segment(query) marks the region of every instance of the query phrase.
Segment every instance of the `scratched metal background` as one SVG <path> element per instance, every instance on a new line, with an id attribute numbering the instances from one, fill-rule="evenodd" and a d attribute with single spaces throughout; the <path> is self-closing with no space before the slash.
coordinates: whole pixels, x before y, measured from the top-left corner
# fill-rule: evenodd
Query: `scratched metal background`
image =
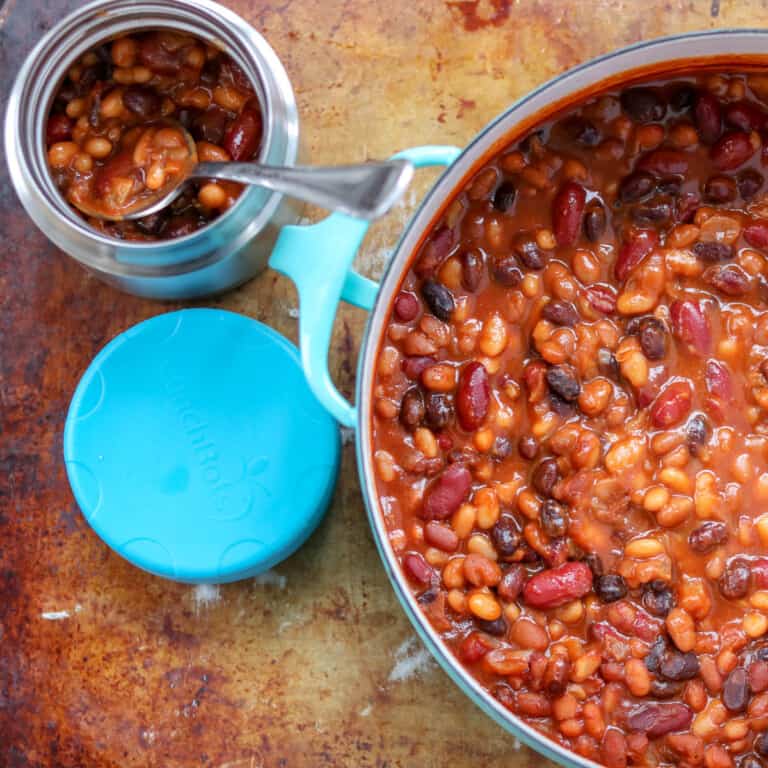
<path id="1" fill-rule="evenodd" d="M 176 585 L 140 573 L 111 553 L 84 524 L 70 494 L 61 460 L 62 421 L 77 379 L 100 347 L 126 327 L 170 307 L 121 295 L 93 280 L 48 243 L 25 216 L 11 189 L 3 162 L 0 166 L 0 767 L 202 766 L 261 768 L 284 766 L 541 766 L 545 763 L 481 715 L 426 655 L 402 614 L 379 565 L 363 512 L 351 443 L 345 446 L 342 471 L 333 507 L 306 547 L 266 577 L 213 590 Z M 323 163 L 383 156 L 408 145 L 442 142 L 461 145 L 513 99 L 566 68 L 618 46 L 667 33 L 726 26 L 766 26 L 768 3 L 744 0 L 479 0 L 229 0 L 229 4 L 266 35 L 284 62 L 297 92 L 305 141 L 313 161 Z M 52 23 L 78 3 L 67 0 L 0 0 L 0 105 L 22 57 Z M 269 271 L 216 304 L 257 317 L 295 339 L 295 295 L 291 285 Z M 364 319 L 360 311 L 341 310 L 330 356 L 336 379 L 345 391 L 352 392 L 355 354 Z M 362 270 L 376 277 L 419 192 L 430 180 L 425 176 L 405 204 L 372 231 L 359 261 Z"/>

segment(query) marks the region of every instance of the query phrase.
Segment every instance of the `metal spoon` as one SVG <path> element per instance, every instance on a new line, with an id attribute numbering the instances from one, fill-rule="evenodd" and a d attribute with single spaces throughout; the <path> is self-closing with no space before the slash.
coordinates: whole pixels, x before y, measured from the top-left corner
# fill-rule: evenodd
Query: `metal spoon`
<path id="1" fill-rule="evenodd" d="M 195 142 L 182 125 L 170 120 L 162 121 L 183 133 L 190 150 L 189 170 L 185 173 L 180 173 L 153 194 L 143 194 L 142 199 L 128 209 L 115 214 L 99 209 L 91 209 L 85 201 L 71 201 L 87 214 L 106 220 L 127 220 L 141 218 L 164 209 L 180 194 L 185 184 L 192 179 L 220 179 L 263 187 L 328 209 L 340 211 L 362 219 L 375 219 L 385 214 L 402 195 L 413 177 L 414 169 L 411 163 L 405 160 L 393 160 L 333 167 L 284 167 L 263 165 L 255 162 L 198 162 Z"/>

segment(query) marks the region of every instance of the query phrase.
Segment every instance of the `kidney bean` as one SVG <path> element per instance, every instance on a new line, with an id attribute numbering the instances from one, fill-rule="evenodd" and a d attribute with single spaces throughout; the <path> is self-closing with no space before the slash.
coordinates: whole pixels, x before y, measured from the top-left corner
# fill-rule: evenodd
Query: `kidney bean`
<path id="1" fill-rule="evenodd" d="M 541 360 L 534 360 L 524 366 L 522 379 L 529 393 L 529 400 L 532 402 L 539 402 L 545 395 L 547 391 L 546 384 L 546 375 L 547 365 Z"/>
<path id="2" fill-rule="evenodd" d="M 478 661 L 494 648 L 494 641 L 478 632 L 470 632 L 462 641 L 459 647 L 459 655 L 464 662 L 472 664 Z"/>
<path id="3" fill-rule="evenodd" d="M 416 296 L 412 293 L 405 291 L 401 291 L 397 296 L 394 302 L 393 307 L 394 313 L 398 320 L 405 322 L 409 322 L 417 317 L 419 310 L 419 302 Z"/>
<path id="4" fill-rule="evenodd" d="M 688 541 L 689 546 L 694 552 L 701 553 L 706 553 L 725 543 L 728 538 L 727 528 L 724 523 L 711 521 L 708 521 L 701 524 L 689 534 Z"/>
<path id="5" fill-rule="evenodd" d="M 670 313 L 673 334 L 692 350 L 705 355 L 709 350 L 712 342 L 709 321 L 703 310 L 700 302 L 686 300 L 682 301 L 676 300 L 670 306 Z"/>
<path id="6" fill-rule="evenodd" d="M 627 719 L 627 724 L 630 729 L 643 732 L 650 738 L 658 737 L 674 731 L 682 731 L 688 728 L 693 718 L 693 712 L 687 705 L 677 702 L 662 702 L 642 705 L 631 711 Z"/>
<path id="7" fill-rule="evenodd" d="M 742 712 L 746 710 L 749 699 L 749 690 L 746 670 L 741 667 L 737 667 L 730 672 L 724 683 L 722 693 L 722 701 L 726 708 L 732 712 Z"/>
<path id="8" fill-rule="evenodd" d="M 504 213 L 511 211 L 513 207 L 516 197 L 516 186 L 508 180 L 501 183 L 495 191 L 493 195 L 493 207 Z"/>
<path id="9" fill-rule="evenodd" d="M 696 256 L 703 261 L 712 263 L 724 261 L 733 258 L 733 251 L 731 246 L 727 244 L 712 241 L 710 242 L 698 242 L 693 246 L 693 251 Z"/>
<path id="10" fill-rule="evenodd" d="M 545 304 L 542 310 L 542 317 L 547 320 L 557 325 L 571 327 L 575 325 L 579 320 L 579 316 L 573 305 L 569 302 L 555 299 Z"/>
<path id="11" fill-rule="evenodd" d="M 686 223 L 692 220 L 700 204 L 700 200 L 698 196 L 693 193 L 683 193 L 677 198 L 675 206 L 675 220 L 681 223 Z"/>
<path id="12" fill-rule="evenodd" d="M 58 142 L 70 140 L 75 121 L 62 112 L 51 116 L 48 120 L 46 126 L 46 141 L 49 145 Z"/>
<path id="13" fill-rule="evenodd" d="M 600 313 L 608 315 L 614 312 L 616 308 L 617 295 L 615 289 L 610 286 L 603 284 L 593 284 L 586 289 L 586 293 L 587 299 L 591 307 Z"/>
<path id="14" fill-rule="evenodd" d="M 712 267 L 705 272 L 703 276 L 704 281 L 721 293 L 727 296 L 737 297 L 747 294 L 750 290 L 750 280 L 748 275 L 737 265 L 730 265 L 723 267 Z"/>
<path id="15" fill-rule="evenodd" d="M 707 360 L 705 368 L 705 381 L 707 389 L 712 395 L 727 401 L 732 399 L 733 393 L 733 388 L 731 374 L 725 364 L 718 360 L 714 359 Z"/>
<path id="16" fill-rule="evenodd" d="M 749 665 L 748 672 L 748 682 L 750 690 L 754 693 L 758 694 L 768 690 L 768 661 L 764 660 L 756 660 Z"/>
<path id="17" fill-rule="evenodd" d="M 433 276 L 437 269 L 442 263 L 448 255 L 453 247 L 454 241 L 454 233 L 450 228 L 443 226 L 438 229 L 431 237 L 426 246 L 423 253 L 415 265 L 414 270 L 419 278 L 425 279 Z"/>
<path id="18" fill-rule="evenodd" d="M 569 518 L 566 507 L 553 499 L 546 499 L 541 507 L 540 519 L 543 530 L 550 538 L 555 538 L 565 536 L 568 530 Z"/>
<path id="19" fill-rule="evenodd" d="M 721 594 L 727 599 L 739 599 L 743 597 L 747 594 L 749 588 L 750 570 L 749 563 L 745 559 L 736 557 L 729 560 L 723 573 L 718 582 L 718 584 Z"/>
<path id="20" fill-rule="evenodd" d="M 159 75 L 176 75 L 181 68 L 181 60 L 179 52 L 168 50 L 163 43 L 163 39 L 160 33 L 146 35 L 139 47 L 138 54 L 140 63 Z"/>
<path id="21" fill-rule="evenodd" d="M 546 373 L 546 380 L 550 391 L 566 402 L 574 402 L 578 397 L 581 391 L 581 387 L 576 377 L 566 366 L 550 366 Z"/>
<path id="22" fill-rule="evenodd" d="M 459 539 L 456 533 L 449 527 L 434 521 L 429 521 L 424 529 L 424 538 L 427 543 L 445 552 L 454 552 L 457 548 L 459 543 Z"/>
<path id="23" fill-rule="evenodd" d="M 458 391 L 456 397 L 456 408 L 460 425 L 465 431 L 472 431 L 478 428 L 486 417 L 490 402 L 490 389 L 487 372 L 482 363 L 474 361 L 463 366 L 460 373 Z"/>
<path id="24" fill-rule="evenodd" d="M 635 122 L 646 123 L 659 121 L 663 119 L 666 112 L 666 105 L 655 91 L 644 87 L 634 87 L 623 91 L 620 97 L 621 107 Z"/>
<path id="25" fill-rule="evenodd" d="M 659 666 L 658 673 L 665 679 L 677 682 L 688 680 L 698 676 L 700 667 L 698 657 L 695 653 L 690 652 L 683 653 L 673 648 L 666 647 L 659 661 Z"/>
<path id="26" fill-rule="evenodd" d="M 735 199 L 737 195 L 737 185 L 735 180 L 731 177 L 720 175 L 709 177 L 703 188 L 704 197 L 708 202 L 717 203 L 722 203 L 729 202 Z"/>
<path id="27" fill-rule="evenodd" d="M 692 397 L 692 390 L 690 384 L 686 381 L 674 381 L 664 388 L 652 404 L 650 412 L 650 420 L 655 427 L 666 429 L 679 423 L 686 418 L 691 409 Z"/>
<path id="28" fill-rule="evenodd" d="M 604 207 L 599 203 L 591 203 L 586 209 L 584 216 L 584 222 L 583 226 L 585 235 L 590 242 L 598 242 L 604 233 L 606 228 L 606 215 Z"/>
<path id="29" fill-rule="evenodd" d="M 241 110 L 239 114 L 229 126 L 225 132 L 223 139 L 223 147 L 227 151 L 234 161 L 247 160 L 251 159 L 257 151 L 261 139 L 262 127 L 262 120 L 259 105 L 257 99 L 250 99 Z"/>
<path id="30" fill-rule="evenodd" d="M 162 100 L 160 96 L 154 89 L 147 86 L 137 85 L 129 85 L 123 92 L 122 100 L 125 107 L 130 111 L 140 117 L 147 118 L 160 114 Z"/>
<path id="31" fill-rule="evenodd" d="M 514 602 L 519 596 L 525 583 L 526 573 L 524 566 L 518 563 L 513 563 L 504 570 L 501 580 L 497 586 L 497 593 L 500 598 L 507 602 Z"/>
<path id="32" fill-rule="evenodd" d="M 218 145 L 222 144 L 227 125 L 229 118 L 227 114 L 223 109 L 216 107 L 210 107 L 208 110 L 194 117 L 190 130 L 195 139 L 209 142 Z"/>
<path id="33" fill-rule="evenodd" d="M 408 378 L 414 381 L 419 380 L 422 372 L 427 368 L 436 362 L 434 357 L 428 356 L 405 356 L 401 362 L 401 369 Z"/>
<path id="34" fill-rule="evenodd" d="M 411 387 L 403 396 L 400 408 L 400 423 L 410 431 L 415 430 L 421 423 L 425 414 L 425 406 L 423 396 L 421 390 L 417 387 Z"/>
<path id="35" fill-rule="evenodd" d="M 720 137 L 721 129 L 721 110 L 720 103 L 715 96 L 707 92 L 703 92 L 698 95 L 695 105 L 694 112 L 694 119 L 696 124 L 702 141 L 706 144 L 713 144 Z"/>
<path id="36" fill-rule="evenodd" d="M 714 165 L 721 170 L 733 170 L 743 164 L 754 154 L 756 147 L 752 145 L 749 134 L 741 131 L 732 131 L 723 135 L 711 148 L 710 155 Z"/>
<path id="37" fill-rule="evenodd" d="M 429 520 L 436 519 L 441 520 L 451 516 L 467 498 L 471 487 L 472 477 L 467 467 L 459 463 L 455 463 L 448 466 L 431 484 L 426 491 L 421 514 L 423 518 Z"/>
<path id="38" fill-rule="evenodd" d="M 441 320 L 445 321 L 449 320 L 455 308 L 455 304 L 453 296 L 449 290 L 442 284 L 431 279 L 424 282 L 421 288 L 421 292 L 424 299 L 433 315 Z"/>
<path id="39" fill-rule="evenodd" d="M 632 271 L 658 246 L 659 236 L 656 230 L 641 229 L 633 232 L 628 239 L 623 242 L 614 267 L 615 276 L 619 281 L 624 282 Z"/>
<path id="40" fill-rule="evenodd" d="M 573 245 L 581 228 L 586 198 L 586 191 L 581 185 L 573 181 L 567 181 L 560 188 L 555 196 L 552 206 L 552 215 L 553 229 L 558 245 L 563 246 Z"/>
<path id="41" fill-rule="evenodd" d="M 587 594 L 592 588 L 592 572 L 584 562 L 568 562 L 558 567 L 540 572 L 530 578 L 523 589 L 523 599 L 527 605 L 533 608 L 545 609 L 558 607 Z"/>
<path id="42" fill-rule="evenodd" d="M 611 603 L 621 599 L 627 595 L 628 591 L 627 585 L 625 580 L 620 574 L 606 574 L 595 577 L 594 581 L 594 590 L 599 599 L 605 603 Z"/>
<path id="43" fill-rule="evenodd" d="M 481 284 L 484 268 L 484 259 L 482 251 L 478 249 L 470 249 L 462 253 L 460 258 L 462 270 L 462 285 L 468 291 L 473 292 L 477 290 Z"/>
<path id="44" fill-rule="evenodd" d="M 523 275 L 519 267 L 518 259 L 513 254 L 509 253 L 494 259 L 492 270 L 492 275 L 495 281 L 506 287 L 515 287 L 521 283 L 523 279 Z"/>
<path id="45" fill-rule="evenodd" d="M 659 579 L 655 579 L 643 585 L 642 589 L 641 602 L 644 608 L 650 613 L 656 616 L 665 617 L 674 606 L 675 604 L 674 596 L 667 583 Z"/>
<path id="46" fill-rule="evenodd" d="M 531 477 L 531 481 L 535 489 L 544 496 L 550 496 L 559 477 L 557 462 L 554 458 L 545 458 L 534 469 Z"/>
<path id="47" fill-rule="evenodd" d="M 764 127 L 766 120 L 766 113 L 753 102 L 743 100 L 728 104 L 725 110 L 724 120 L 734 127 L 748 133 L 754 130 L 758 130 Z"/>
<path id="48" fill-rule="evenodd" d="M 747 243 L 757 248 L 768 248 L 768 221 L 759 221 L 744 228 L 743 235 Z"/>
<path id="49" fill-rule="evenodd" d="M 421 584 L 426 585 L 430 583 L 435 573 L 420 553 L 408 553 L 403 558 L 403 564 L 404 568 L 410 577 L 415 581 Z"/>
<path id="50" fill-rule="evenodd" d="M 654 191 L 656 184 L 655 179 L 651 174 L 644 171 L 635 171 L 622 179 L 619 185 L 618 194 L 619 199 L 625 203 L 634 203 L 648 196 Z"/>
<path id="51" fill-rule="evenodd" d="M 687 173 L 689 164 L 688 159 L 685 153 L 676 150 L 668 149 L 656 149 L 644 155 L 638 162 L 636 167 L 641 171 L 646 171 L 658 176 L 677 175 L 683 175 Z"/>
<path id="52" fill-rule="evenodd" d="M 682 683 L 676 681 L 655 679 L 651 683 L 650 695 L 656 699 L 667 699 L 679 696 L 682 689 Z"/>
<path id="53" fill-rule="evenodd" d="M 746 201 L 751 200 L 761 190 L 764 183 L 764 177 L 758 171 L 748 168 L 739 173 L 736 180 L 738 191 L 741 197 Z"/>

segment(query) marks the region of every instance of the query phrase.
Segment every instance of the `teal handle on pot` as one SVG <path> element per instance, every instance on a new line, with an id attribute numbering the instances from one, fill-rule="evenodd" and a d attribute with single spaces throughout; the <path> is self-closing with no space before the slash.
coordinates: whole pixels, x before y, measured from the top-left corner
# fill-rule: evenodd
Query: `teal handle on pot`
<path id="1" fill-rule="evenodd" d="M 286 226 L 281 232 L 270 259 L 270 266 L 293 280 L 299 293 L 299 342 L 302 364 L 311 389 L 322 405 L 344 426 L 353 427 L 356 422 L 356 409 L 339 392 L 332 380 L 328 368 L 328 351 L 339 299 L 367 310 L 373 307 L 378 289 L 378 284 L 356 273 L 351 266 L 370 222 L 335 212 L 318 223 L 310 226 Z M 438 165 L 451 165 L 462 150 L 448 146 L 425 146 L 408 149 L 394 155 L 394 159 L 407 159 L 417 168 Z"/>

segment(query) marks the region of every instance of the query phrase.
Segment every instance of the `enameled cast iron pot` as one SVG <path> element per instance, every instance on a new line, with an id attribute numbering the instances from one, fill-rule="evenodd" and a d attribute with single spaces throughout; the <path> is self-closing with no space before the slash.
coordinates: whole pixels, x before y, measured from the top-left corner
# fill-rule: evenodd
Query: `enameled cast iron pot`
<path id="1" fill-rule="evenodd" d="M 445 208 L 467 179 L 492 155 L 556 111 L 605 88 L 652 76 L 689 73 L 706 67 L 722 70 L 768 65 L 768 31 L 742 30 L 694 33 L 637 44 L 586 63 L 550 81 L 516 103 L 487 126 L 463 151 L 449 147 L 422 147 L 400 153 L 418 166 L 445 165 L 446 169 L 407 226 L 379 285 L 356 274 L 350 266 L 367 229 L 367 223 L 335 214 L 313 226 L 284 228 L 269 264 L 293 279 L 298 288 L 301 303 L 299 325 L 302 362 L 311 387 L 322 404 L 344 425 L 356 429 L 357 460 L 370 524 L 383 562 L 397 596 L 420 637 L 449 676 L 488 715 L 523 742 L 564 766 L 596 766 L 593 762 L 567 750 L 533 729 L 495 700 L 462 666 L 440 639 L 418 607 L 389 542 L 377 495 L 372 458 L 372 389 L 376 364 L 392 301 L 415 253 Z M 327 351 L 339 299 L 370 311 L 359 360 L 356 406 L 351 406 L 334 387 L 327 368 Z"/>

